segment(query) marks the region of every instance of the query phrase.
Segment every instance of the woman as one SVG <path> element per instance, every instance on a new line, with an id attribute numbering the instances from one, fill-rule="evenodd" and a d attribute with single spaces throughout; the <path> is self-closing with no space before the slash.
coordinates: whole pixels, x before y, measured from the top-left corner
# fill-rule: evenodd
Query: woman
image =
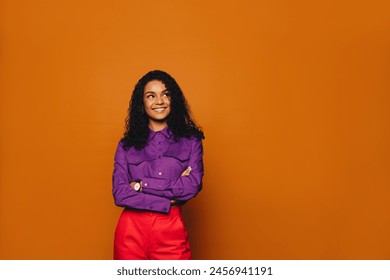
<path id="1" fill-rule="evenodd" d="M 192 119 L 188 105 L 178 84 L 170 75 L 162 71 L 156 70 L 148 73 L 140 79 L 136 85 L 131 98 L 126 121 L 126 130 L 124 136 L 119 143 L 116 151 L 113 176 L 113 195 L 117 206 L 125 207 L 119 219 L 115 234 L 114 249 L 114 259 L 191 259 L 191 253 L 186 230 L 183 223 L 180 206 L 195 196 L 202 189 L 203 165 L 203 154 L 202 141 L 204 134 Z"/>

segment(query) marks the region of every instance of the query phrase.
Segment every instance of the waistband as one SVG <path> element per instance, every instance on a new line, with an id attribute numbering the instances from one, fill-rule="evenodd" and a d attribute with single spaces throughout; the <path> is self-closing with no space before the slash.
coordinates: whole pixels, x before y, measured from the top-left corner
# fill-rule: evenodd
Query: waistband
<path id="1" fill-rule="evenodd" d="M 181 214 L 181 210 L 182 212 L 180 205 L 173 205 L 175 206 L 171 206 L 170 210 L 168 213 L 158 212 L 154 211 L 137 209 L 130 208 L 126 208 L 122 211 L 125 212 L 129 212 L 141 214 L 148 215 L 154 215 L 158 216 L 160 215 L 165 216 L 170 215 Z"/>

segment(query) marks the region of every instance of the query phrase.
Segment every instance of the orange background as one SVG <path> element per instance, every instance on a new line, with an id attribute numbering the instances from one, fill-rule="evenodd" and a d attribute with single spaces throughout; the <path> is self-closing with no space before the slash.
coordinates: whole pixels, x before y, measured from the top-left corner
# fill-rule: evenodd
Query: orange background
<path id="1" fill-rule="evenodd" d="M 390 147 L 390 85 L 389 81 L 390 49 L 390 5 L 388 1 L 199 1 L 97 1 L 1 0 L 0 5 L 1 34 L 0 63 L 0 153 L 0 259 L 108 259 L 112 257 L 113 234 L 121 209 L 115 206 L 111 193 L 111 178 L 115 148 L 122 134 L 130 95 L 137 80 L 149 70 L 162 69 L 173 75 L 184 90 L 196 118 L 206 132 L 204 189 L 199 196 L 185 206 L 184 212 L 195 259 L 390 259 Z"/>

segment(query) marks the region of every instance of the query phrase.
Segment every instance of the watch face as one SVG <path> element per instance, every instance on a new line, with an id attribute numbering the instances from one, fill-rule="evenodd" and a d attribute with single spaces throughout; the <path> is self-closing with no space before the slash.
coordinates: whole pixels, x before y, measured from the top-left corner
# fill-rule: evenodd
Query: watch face
<path id="1" fill-rule="evenodd" d="M 136 183 L 134 186 L 134 190 L 136 191 L 139 191 L 140 187 L 140 183 Z"/>

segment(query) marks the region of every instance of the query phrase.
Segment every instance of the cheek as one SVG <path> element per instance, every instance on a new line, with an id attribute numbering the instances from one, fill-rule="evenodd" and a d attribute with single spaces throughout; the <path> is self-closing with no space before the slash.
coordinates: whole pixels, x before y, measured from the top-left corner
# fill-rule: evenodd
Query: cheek
<path id="1" fill-rule="evenodd" d="M 151 104 L 150 100 L 146 99 L 145 99 L 143 103 L 144 103 L 144 109 L 147 110 L 150 108 Z"/>

